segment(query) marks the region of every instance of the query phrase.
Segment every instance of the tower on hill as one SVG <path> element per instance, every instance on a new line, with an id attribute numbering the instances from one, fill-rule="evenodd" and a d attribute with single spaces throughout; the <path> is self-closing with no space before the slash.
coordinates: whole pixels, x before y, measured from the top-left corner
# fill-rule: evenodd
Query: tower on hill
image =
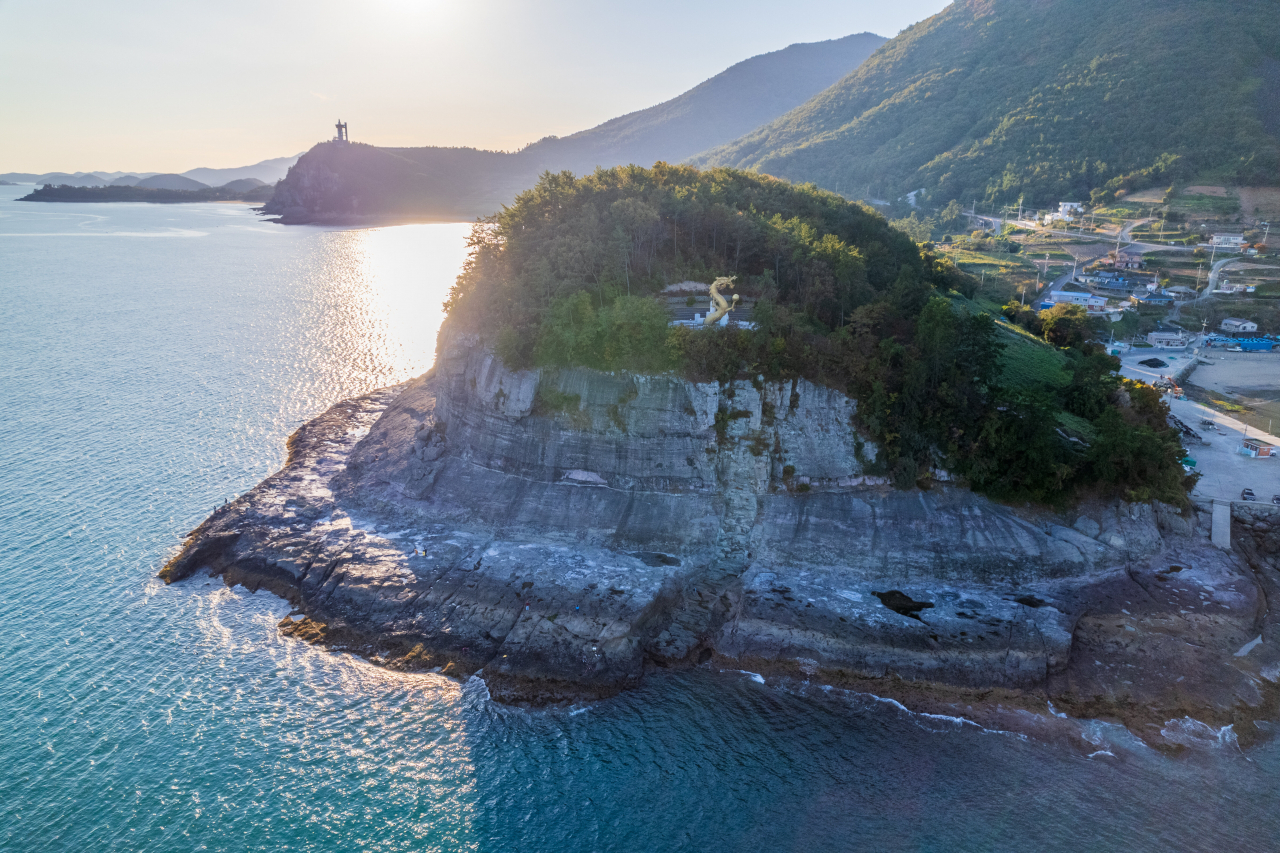
<path id="1" fill-rule="evenodd" d="M 337 135 L 333 141 L 338 142 L 349 142 L 349 140 L 346 123 L 339 120 L 335 126 L 337 131 Z"/>

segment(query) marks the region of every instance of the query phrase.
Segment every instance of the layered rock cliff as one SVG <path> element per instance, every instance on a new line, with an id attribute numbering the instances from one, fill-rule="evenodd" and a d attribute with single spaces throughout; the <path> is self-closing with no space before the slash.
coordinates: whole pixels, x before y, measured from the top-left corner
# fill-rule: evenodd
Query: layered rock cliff
<path id="1" fill-rule="evenodd" d="M 967 702 L 997 692 L 1003 702 L 1054 703 L 1070 713 L 1119 717 L 1136 726 L 1188 715 L 1220 727 L 1275 711 L 1280 670 L 1266 598 L 1275 573 L 1261 556 L 1251 562 L 1209 544 L 1207 511 L 1141 504 L 1100 504 L 1063 516 L 1041 509 L 1004 507 L 937 478 L 929 490 L 896 491 L 866 473 L 860 461 L 875 454 L 854 429 L 855 400 L 805 381 L 697 384 L 672 376 L 605 374 L 581 369 L 510 371 L 476 341 L 445 329 L 436 368 L 422 378 L 335 406 L 292 436 L 287 467 L 200 526 L 162 575 L 170 582 L 206 568 L 234 583 L 275 590 L 298 608 L 281 628 L 296 636 L 354 650 L 392 667 L 481 674 L 498 700 L 539 702 L 605 696 L 638 682 L 648 668 L 705 664 L 885 691 L 924 684 Z"/>

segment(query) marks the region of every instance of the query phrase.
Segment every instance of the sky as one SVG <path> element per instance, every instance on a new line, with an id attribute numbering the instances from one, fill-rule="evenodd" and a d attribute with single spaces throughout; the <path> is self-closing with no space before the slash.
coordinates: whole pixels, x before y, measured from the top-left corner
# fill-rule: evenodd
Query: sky
<path id="1" fill-rule="evenodd" d="M 212 4 L 166 0 L 0 0 L 0 113 L 9 123 L 0 138 L 0 171 L 183 171 L 197 167 L 233 167 L 300 153 L 332 134 L 336 119 L 348 122 L 352 140 L 387 146 L 441 145 L 513 150 L 547 135 L 565 135 L 671 98 L 743 59 L 799 42 L 822 41 L 868 30 L 889 37 L 948 6 L 948 0 L 705 0 L 646 0 L 639 2 L 568 0 L 221 0 Z"/>

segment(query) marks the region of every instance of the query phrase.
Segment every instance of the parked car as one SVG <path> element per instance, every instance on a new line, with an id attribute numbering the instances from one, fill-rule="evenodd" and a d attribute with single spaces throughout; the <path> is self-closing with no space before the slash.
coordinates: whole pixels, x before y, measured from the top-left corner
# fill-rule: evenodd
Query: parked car
<path id="1" fill-rule="evenodd" d="M 1280 505 L 1280 494 L 1275 494 L 1277 495 L 1273 495 L 1272 502 L 1273 504 Z"/>
<path id="2" fill-rule="evenodd" d="M 1246 501 L 1256 501 L 1257 499 L 1255 494 L 1252 489 L 1246 488 L 1241 491 L 1241 500 Z"/>

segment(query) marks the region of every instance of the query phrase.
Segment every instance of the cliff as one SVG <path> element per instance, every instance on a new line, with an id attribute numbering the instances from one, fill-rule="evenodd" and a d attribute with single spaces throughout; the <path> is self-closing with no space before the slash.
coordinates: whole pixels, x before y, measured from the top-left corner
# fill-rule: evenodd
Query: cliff
<path id="1" fill-rule="evenodd" d="M 938 478 L 929 490 L 895 491 L 866 473 L 858 460 L 872 454 L 851 424 L 857 402 L 809 382 L 697 384 L 672 376 L 608 374 L 579 369 L 510 372 L 474 339 L 445 329 L 437 366 L 422 378 L 334 406 L 293 435 L 285 468 L 202 524 L 161 574 L 169 583 L 206 569 L 233 583 L 273 590 L 296 605 L 281 630 L 304 639 L 353 650 L 389 667 L 480 675 L 498 700 L 542 702 L 606 696 L 635 684 L 653 667 L 711 665 L 899 695 L 969 706 L 983 702 L 1123 719 L 1136 729 L 1188 716 L 1214 726 L 1241 724 L 1276 712 L 1280 667 L 1267 600 L 1276 572 L 1256 548 L 1252 560 L 1209 544 L 1207 511 L 1140 504 L 1100 504 L 1063 517 L 1043 509 L 1003 507 Z"/>

